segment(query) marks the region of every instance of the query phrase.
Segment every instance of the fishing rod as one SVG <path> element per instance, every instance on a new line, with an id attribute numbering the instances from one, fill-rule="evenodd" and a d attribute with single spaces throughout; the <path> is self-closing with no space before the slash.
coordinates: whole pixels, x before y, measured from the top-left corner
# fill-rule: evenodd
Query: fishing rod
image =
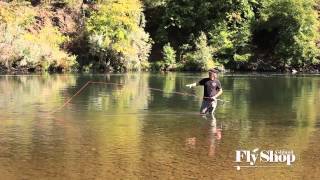
<path id="1" fill-rule="evenodd" d="M 66 102 L 56 109 L 50 112 L 50 114 L 56 113 L 57 112 L 63 108 L 72 101 L 72 99 L 79 95 L 83 90 L 91 84 L 100 84 L 111 85 L 124 86 L 124 84 L 114 83 L 109 82 L 95 81 L 87 81 L 80 89 L 69 98 L 68 99 Z M 170 92 L 166 92 L 163 90 L 156 88 L 148 88 L 148 89 L 156 91 L 158 91 L 171 94 L 175 94 L 188 96 L 199 97 L 197 95 L 184 92 L 180 92 L 174 91 Z M 231 101 L 228 101 L 220 99 L 215 99 L 218 101 L 225 103 Z M 212 99 L 212 97 L 202 97 L 205 99 Z"/>

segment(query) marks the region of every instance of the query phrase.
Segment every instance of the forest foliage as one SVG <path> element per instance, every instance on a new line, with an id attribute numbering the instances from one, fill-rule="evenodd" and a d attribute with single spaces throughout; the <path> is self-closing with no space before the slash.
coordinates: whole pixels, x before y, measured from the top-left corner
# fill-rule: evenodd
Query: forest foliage
<path id="1" fill-rule="evenodd" d="M 199 65 L 205 69 L 203 61 L 198 61 L 202 58 L 197 57 L 197 40 L 205 35 L 207 38 L 207 44 L 210 49 L 211 58 L 207 58 L 204 62 L 210 62 L 219 63 L 233 69 L 237 69 L 241 68 L 255 70 L 259 69 L 264 70 L 272 70 L 276 69 L 283 70 L 287 68 L 299 68 L 318 63 L 319 49 L 317 45 L 319 38 L 318 34 L 319 26 L 318 16 L 316 8 L 317 1 L 311 0 L 219 0 L 212 1 L 208 0 L 200 0 L 196 1 L 190 0 L 146 0 L 147 30 L 151 31 L 152 37 L 158 43 L 162 45 L 170 42 L 174 47 L 177 52 L 178 62 L 185 62 L 188 64 L 190 59 L 198 60 L 195 66 Z M 193 58 L 190 54 L 195 54 Z M 155 21 L 152 20 L 156 17 Z"/>
<path id="2" fill-rule="evenodd" d="M 61 45 L 67 41 L 68 41 L 68 37 L 63 35 L 57 28 L 51 24 L 47 24 L 33 32 L 31 30 L 36 23 L 36 18 L 39 12 L 33 8 L 28 6 L 14 3 L 10 4 L 1 3 L 0 14 L 0 69 L 8 70 L 31 71 L 62 70 L 69 70 L 77 66 L 76 56 L 72 55 L 61 49 Z"/>
<path id="3" fill-rule="evenodd" d="M 285 71 L 293 68 L 302 70 L 319 66 L 319 39 L 318 0 L 196 0 L 104 0 L 80 1 L 74 0 L 38 1 L 24 1 L 4 3 L 0 3 L 0 47 L 0 68 L 22 68 L 47 70 L 54 69 L 69 69 L 76 68 L 86 70 L 94 69 L 108 71 L 146 70 L 150 69 L 163 70 L 175 70 L 202 71 L 214 67 L 225 67 L 231 69 L 273 71 Z M 51 11 L 56 8 L 67 8 L 78 13 L 82 23 L 78 23 L 77 33 L 71 35 L 62 32 L 60 27 L 52 23 L 43 24 L 37 31 L 31 31 L 38 23 L 39 9 L 45 9 Z"/>

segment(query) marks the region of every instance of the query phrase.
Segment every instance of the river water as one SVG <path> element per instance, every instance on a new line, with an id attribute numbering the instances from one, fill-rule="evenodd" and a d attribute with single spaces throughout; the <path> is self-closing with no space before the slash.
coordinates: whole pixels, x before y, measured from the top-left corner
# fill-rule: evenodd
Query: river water
<path id="1" fill-rule="evenodd" d="M 191 89 L 184 86 L 199 80 L 208 75 L 197 73 L 170 73 L 164 74 L 142 73 L 91 75 L 76 75 L 70 74 L 56 75 L 0 76 L 0 179 L 235 179 L 280 179 L 316 179 L 320 177 L 320 143 L 320 76 L 314 75 L 248 74 L 224 74 L 219 76 L 224 92 L 220 98 L 228 102 L 219 102 L 215 115 L 202 117 L 198 114 L 203 90 L 201 86 Z M 251 150 L 257 149 L 262 150 L 287 150 L 295 154 L 295 161 L 289 166 L 284 162 L 258 162 L 252 166 L 245 162 L 236 162 L 236 150 Z M 115 83 L 123 85 L 91 83 L 79 93 L 66 105 L 62 105 L 89 81 Z M 180 94 L 174 92 L 183 92 L 189 94 Z M 239 171 L 236 166 L 241 166 Z"/>

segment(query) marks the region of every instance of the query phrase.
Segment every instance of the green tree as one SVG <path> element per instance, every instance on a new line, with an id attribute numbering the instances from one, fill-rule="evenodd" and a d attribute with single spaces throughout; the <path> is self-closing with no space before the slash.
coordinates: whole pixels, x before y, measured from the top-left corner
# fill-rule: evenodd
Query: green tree
<path id="1" fill-rule="evenodd" d="M 155 41 L 154 52 L 161 51 L 160 47 L 169 42 L 177 51 L 177 61 L 180 62 L 185 57 L 194 51 L 194 47 L 185 48 L 185 45 L 190 45 L 195 44 L 202 32 L 206 35 L 209 47 L 215 50 L 212 54 L 217 61 L 232 68 L 237 68 L 239 64 L 244 64 L 252 69 L 260 64 L 265 64 L 276 67 L 274 69 L 285 69 L 291 67 L 303 67 L 318 63 L 317 57 L 319 53 L 319 48 L 315 45 L 319 38 L 317 31 L 319 27 L 319 23 L 317 19 L 317 12 L 315 8 L 316 0 L 263 0 L 259 1 L 255 0 L 218 0 L 214 1 L 204 0 L 195 1 L 189 0 L 159 0 L 152 2 L 145 0 L 147 8 L 146 14 L 148 18 L 148 23 L 147 28 Z"/>
<path id="2" fill-rule="evenodd" d="M 163 57 L 165 69 L 169 69 L 174 68 L 176 61 L 176 51 L 172 48 L 174 47 L 171 47 L 170 43 L 167 43 L 163 48 Z"/>
<path id="3" fill-rule="evenodd" d="M 230 60 L 234 60 L 234 54 L 246 54 L 251 53 L 250 43 L 251 41 L 251 24 L 256 15 L 255 13 L 261 4 L 253 0 L 238 1 L 234 0 L 219 0 L 215 1 L 203 0 L 196 1 L 186 0 L 170 0 L 162 2 L 160 7 L 164 9 L 162 13 L 158 13 L 163 16 L 156 31 L 157 32 L 154 38 L 158 44 L 162 44 L 170 41 L 174 47 L 179 47 L 178 55 L 178 60 L 181 60 L 182 54 L 187 52 L 183 46 L 187 44 L 195 44 L 198 36 L 199 38 L 203 32 L 208 39 L 208 46 L 216 50 L 213 55 L 214 55 L 216 59 L 223 63 L 227 63 Z M 193 51 L 195 49 L 190 47 L 189 51 Z"/>
<path id="4" fill-rule="evenodd" d="M 199 37 L 197 39 L 195 43 L 195 51 L 188 53 L 187 54 L 185 58 L 186 60 L 185 65 L 185 69 L 190 70 L 207 70 L 214 67 L 215 65 L 214 61 L 213 60 L 212 54 L 214 51 L 207 43 L 207 38 L 205 34 L 203 33 L 201 33 Z"/>
<path id="5" fill-rule="evenodd" d="M 138 0 L 110 0 L 99 5 L 99 10 L 92 13 L 91 17 L 87 19 L 86 26 L 86 30 L 88 34 L 90 47 L 90 53 L 98 59 L 99 65 L 105 67 L 110 66 L 117 70 L 140 69 L 142 64 L 146 64 L 151 46 L 149 35 L 144 30 L 144 17 L 142 11 L 142 3 Z"/>
<path id="6" fill-rule="evenodd" d="M 317 57 L 319 53 L 319 50 L 316 45 L 316 42 L 319 38 L 318 32 L 319 24 L 317 12 L 314 8 L 316 4 L 316 0 L 279 0 L 277 1 L 265 1 L 265 7 L 262 11 L 261 17 L 258 22 L 256 30 L 260 36 L 264 35 L 271 38 L 262 43 L 269 45 L 269 47 L 261 46 L 267 49 L 271 49 L 275 59 L 277 59 L 277 65 L 286 67 L 287 66 L 301 67 L 318 62 Z"/>

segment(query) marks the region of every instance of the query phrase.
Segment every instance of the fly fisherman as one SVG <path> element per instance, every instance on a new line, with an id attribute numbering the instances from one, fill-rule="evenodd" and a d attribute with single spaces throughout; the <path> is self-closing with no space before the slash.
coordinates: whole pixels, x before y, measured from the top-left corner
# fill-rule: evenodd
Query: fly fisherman
<path id="1" fill-rule="evenodd" d="M 200 113 L 201 115 L 205 115 L 208 112 L 212 114 L 215 110 L 217 105 L 217 97 L 218 97 L 223 93 L 220 81 L 216 78 L 218 78 L 217 72 L 218 74 L 218 71 L 214 69 L 210 69 L 212 70 L 209 70 L 209 78 L 205 78 L 201 80 L 197 83 L 190 84 L 186 85 L 187 87 L 191 88 L 195 86 L 200 86 L 198 85 L 204 86 L 204 94 L 202 104 L 200 109 Z"/>

